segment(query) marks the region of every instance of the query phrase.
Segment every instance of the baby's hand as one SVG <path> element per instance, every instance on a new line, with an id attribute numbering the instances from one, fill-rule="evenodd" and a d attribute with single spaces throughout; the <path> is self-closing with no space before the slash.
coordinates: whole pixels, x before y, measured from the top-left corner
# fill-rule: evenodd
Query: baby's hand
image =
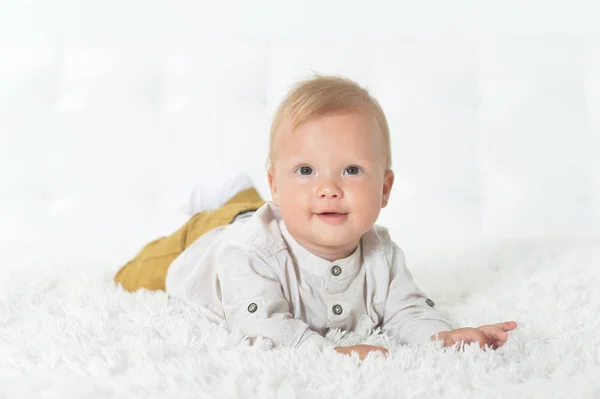
<path id="1" fill-rule="evenodd" d="M 333 349 L 339 353 L 350 355 L 352 352 L 356 352 L 361 360 L 362 360 L 367 356 L 369 352 L 374 351 L 379 351 L 383 353 L 386 357 L 389 351 L 385 348 L 377 346 L 373 346 L 364 344 L 358 344 L 360 345 L 346 346 L 347 347 L 340 346 Z"/>
<path id="2" fill-rule="evenodd" d="M 482 349 L 486 344 L 494 349 L 498 348 L 504 344 L 508 338 L 507 332 L 516 329 L 517 323 L 513 321 L 490 325 L 486 325 L 475 328 L 461 328 L 450 331 L 443 331 L 438 333 L 438 339 L 442 340 L 445 347 L 451 346 L 458 342 L 462 341 L 467 344 L 478 341 Z M 436 340 L 435 334 L 431 339 Z"/>

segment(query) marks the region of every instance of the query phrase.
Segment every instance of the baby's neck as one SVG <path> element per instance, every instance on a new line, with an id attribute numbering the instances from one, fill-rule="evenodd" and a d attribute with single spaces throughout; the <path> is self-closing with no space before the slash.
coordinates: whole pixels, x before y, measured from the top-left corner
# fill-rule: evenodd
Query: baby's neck
<path id="1" fill-rule="evenodd" d="M 306 250 L 323 259 L 327 260 L 331 262 L 339 260 L 344 259 L 353 254 L 357 250 L 358 243 L 352 243 L 342 247 L 326 247 L 315 245 L 309 242 L 298 241 Z"/>

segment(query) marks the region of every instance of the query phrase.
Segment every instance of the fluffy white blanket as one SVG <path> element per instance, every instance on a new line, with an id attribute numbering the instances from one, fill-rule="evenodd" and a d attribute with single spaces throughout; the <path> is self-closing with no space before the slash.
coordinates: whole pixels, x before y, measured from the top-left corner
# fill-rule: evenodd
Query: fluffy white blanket
<path id="1" fill-rule="evenodd" d="M 120 398 L 253 397 L 353 397 L 491 398 L 522 397 L 600 398 L 600 240 L 558 240 L 499 242 L 466 250 L 406 257 L 417 281 L 460 325 L 471 326 L 513 319 L 520 324 L 502 349 L 484 352 L 475 346 L 465 347 L 463 351 L 447 350 L 431 345 L 419 348 L 390 345 L 390 355 L 386 358 L 376 355 L 363 361 L 331 352 L 301 356 L 285 348 L 268 350 L 259 342 L 252 347 L 241 333 L 204 322 L 196 312 L 171 300 L 162 292 L 126 293 L 114 286 L 111 281 L 116 265 L 20 265 L 17 258 L 3 265 L 0 316 L 0 397 Z M 337 332 L 330 335 L 341 343 L 371 342 L 389 345 L 376 336 L 364 337 Z"/>

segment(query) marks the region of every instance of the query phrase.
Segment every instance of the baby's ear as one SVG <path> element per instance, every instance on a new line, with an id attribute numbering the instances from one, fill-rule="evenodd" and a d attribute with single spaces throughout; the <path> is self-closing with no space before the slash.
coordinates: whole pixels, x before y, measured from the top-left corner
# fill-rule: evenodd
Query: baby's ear
<path id="1" fill-rule="evenodd" d="M 388 170 L 385 172 L 383 185 L 382 202 L 382 208 L 386 207 L 388 203 L 394 181 L 394 174 L 392 170 Z"/>
<path id="2" fill-rule="evenodd" d="M 277 189 L 277 187 L 275 181 L 275 174 L 274 170 L 271 166 L 268 171 L 268 182 L 271 194 L 273 204 L 277 206 L 279 206 L 279 195 Z"/>

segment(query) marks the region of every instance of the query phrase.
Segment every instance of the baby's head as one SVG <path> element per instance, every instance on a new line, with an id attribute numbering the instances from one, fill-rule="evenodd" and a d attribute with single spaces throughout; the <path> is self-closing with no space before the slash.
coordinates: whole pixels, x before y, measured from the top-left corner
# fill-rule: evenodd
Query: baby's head
<path id="1" fill-rule="evenodd" d="M 273 203 L 279 207 L 288 231 L 296 240 L 310 251 L 326 259 L 335 260 L 348 256 L 354 251 L 361 238 L 375 223 L 382 208 L 386 207 L 394 178 L 391 168 L 391 154 L 388 124 L 379 103 L 364 89 L 350 80 L 338 77 L 318 77 L 298 83 L 282 102 L 275 116 L 271 130 L 268 177 Z"/>

